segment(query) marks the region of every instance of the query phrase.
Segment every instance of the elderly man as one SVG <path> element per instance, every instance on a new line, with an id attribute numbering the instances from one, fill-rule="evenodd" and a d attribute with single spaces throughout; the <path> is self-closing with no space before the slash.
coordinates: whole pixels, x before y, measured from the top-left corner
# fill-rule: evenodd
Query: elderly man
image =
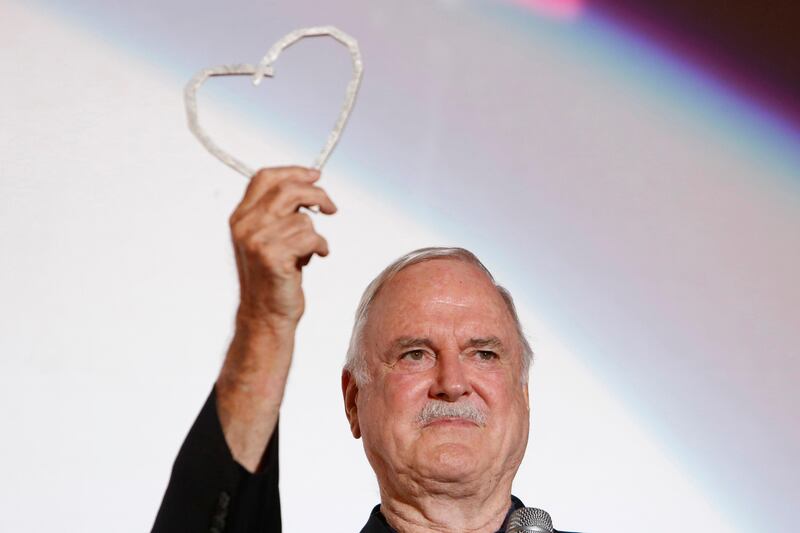
<path id="1" fill-rule="evenodd" d="M 519 325 L 510 294 L 497 284 L 475 256 L 463 249 L 430 248 L 412 252 L 389 266 L 368 286 L 359 306 L 342 379 L 344 407 L 353 437 L 362 438 L 365 452 L 379 482 L 381 500 L 361 532 L 504 532 L 509 513 L 523 504 L 510 494 L 512 483 L 526 448 L 529 425 L 527 374 L 532 354 Z M 235 333 L 215 387 L 179 453 L 153 531 L 277 532 L 281 529 L 278 489 L 278 417 L 292 357 L 295 330 L 305 307 L 300 272 L 314 254 L 327 256 L 329 247 L 300 208 L 317 206 L 322 213 L 333 214 L 337 209 L 324 190 L 315 185 L 320 173 L 303 167 L 265 169 L 256 174 L 230 220 L 241 290 Z"/>

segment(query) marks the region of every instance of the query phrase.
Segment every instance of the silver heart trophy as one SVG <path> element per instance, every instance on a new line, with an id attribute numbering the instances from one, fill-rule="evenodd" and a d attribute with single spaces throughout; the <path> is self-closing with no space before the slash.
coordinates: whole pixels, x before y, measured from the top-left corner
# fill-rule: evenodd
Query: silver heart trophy
<path id="1" fill-rule="evenodd" d="M 201 85 L 211 76 L 252 75 L 253 85 L 259 85 L 264 77 L 274 77 L 273 65 L 283 49 L 306 37 L 323 36 L 330 36 L 348 48 L 352 57 L 353 75 L 347 86 L 343 105 L 335 124 L 322 149 L 313 164 L 313 168 L 321 169 L 326 162 L 337 143 L 350 115 L 362 79 L 363 67 L 360 50 L 355 39 L 333 26 L 319 26 L 295 30 L 282 38 L 273 45 L 258 65 L 244 64 L 223 65 L 203 69 L 194 75 L 184 89 L 184 99 L 189 129 L 206 149 L 219 160 L 246 177 L 251 177 L 255 171 L 217 145 L 203 129 L 198 120 L 196 94 Z"/>

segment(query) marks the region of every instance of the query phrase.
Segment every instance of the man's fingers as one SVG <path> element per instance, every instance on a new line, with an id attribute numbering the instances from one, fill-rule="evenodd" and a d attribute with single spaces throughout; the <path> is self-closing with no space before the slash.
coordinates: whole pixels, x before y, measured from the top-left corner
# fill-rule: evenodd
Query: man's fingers
<path id="1" fill-rule="evenodd" d="M 284 230 L 286 233 L 279 238 L 285 243 L 286 248 L 293 257 L 297 258 L 301 258 L 315 253 L 323 257 L 329 255 L 329 250 L 327 240 L 315 231 L 308 215 L 303 213 L 297 213 L 292 216 L 301 217 L 305 217 L 293 220 L 291 223 L 287 223 Z M 304 219 L 310 220 L 305 223 Z"/>
<path id="2" fill-rule="evenodd" d="M 319 170 L 298 166 L 286 166 L 261 169 L 251 178 L 243 198 L 236 210 L 238 212 L 243 213 L 256 204 L 261 197 L 272 187 L 283 180 L 292 179 L 305 183 L 312 183 L 321 177 Z"/>
<path id="3" fill-rule="evenodd" d="M 308 213 L 302 212 L 295 212 L 288 216 L 279 219 L 269 226 L 267 231 L 261 234 L 272 239 L 277 239 L 289 242 L 297 234 L 308 231 L 314 232 L 314 227 L 312 219 Z"/>
<path id="4" fill-rule="evenodd" d="M 305 183 L 288 178 L 272 187 L 260 197 L 256 203 L 245 209 L 243 204 L 231 215 L 230 223 L 250 228 L 256 225 L 273 223 L 277 219 L 295 212 L 301 207 L 311 207 L 318 206 L 323 214 L 332 214 L 336 212 L 337 208 L 326 192 L 321 188 L 310 183 Z"/>
<path id="5" fill-rule="evenodd" d="M 280 225 L 284 219 L 296 213 L 301 206 L 308 207 L 318 206 L 324 214 L 334 214 L 338 209 L 324 190 L 314 185 L 287 181 L 278 186 L 273 193 L 269 193 L 262 197 L 260 201 L 248 211 L 242 214 L 237 211 L 231 218 L 231 226 L 234 238 L 247 235 L 256 231 L 260 231 L 261 227 Z"/>
<path id="6" fill-rule="evenodd" d="M 276 273 L 289 274 L 291 270 L 305 265 L 313 254 L 325 256 L 329 253 L 327 241 L 315 232 L 311 217 L 306 213 L 299 211 L 300 207 L 318 207 L 324 214 L 334 214 L 337 208 L 324 189 L 313 184 L 320 177 L 317 171 L 300 167 L 281 167 L 261 170 L 253 178 L 242 201 L 230 219 L 232 235 L 236 247 L 244 254 L 242 261 L 246 262 L 245 255 Z"/>
<path id="7" fill-rule="evenodd" d="M 271 192 L 264 195 L 257 204 L 243 214 L 235 214 L 232 218 L 232 222 L 241 227 L 247 232 L 255 230 L 264 225 L 276 224 L 281 219 L 294 213 L 301 207 L 310 207 L 319 206 L 321 213 L 332 214 L 336 212 L 337 208 L 325 191 L 321 188 L 311 184 L 288 180 L 276 186 Z"/>
<path id="8" fill-rule="evenodd" d="M 273 261 L 277 259 L 279 264 L 286 266 L 295 264 L 297 259 L 304 258 L 315 253 L 321 256 L 327 256 L 329 252 L 327 240 L 315 231 L 309 215 L 302 213 L 295 213 L 291 216 L 280 220 L 277 224 L 259 229 L 247 238 L 247 247 L 250 252 L 269 258 Z"/>
<path id="9" fill-rule="evenodd" d="M 253 232 L 260 231 L 262 227 L 272 226 L 281 227 L 286 219 L 292 220 L 300 207 L 309 207 L 318 206 L 322 212 L 328 215 L 335 213 L 337 208 L 324 190 L 316 186 L 307 184 L 288 183 L 273 195 L 267 195 L 255 206 L 246 213 L 239 216 L 231 215 L 231 229 L 235 239 Z M 312 221 L 308 217 L 308 222 Z"/>
<path id="10" fill-rule="evenodd" d="M 336 212 L 337 208 L 324 189 L 308 183 L 286 182 L 279 186 L 274 199 L 269 200 L 265 198 L 265 203 L 270 204 L 277 214 L 283 216 L 288 215 L 296 211 L 301 207 L 308 207 L 319 206 L 321 212 L 328 214 L 332 214 Z"/>
<path id="11" fill-rule="evenodd" d="M 322 257 L 329 255 L 329 247 L 326 239 L 314 231 L 307 231 L 297 234 L 291 241 L 291 245 L 295 252 L 295 256 L 299 259 L 309 258 L 314 253 Z"/>

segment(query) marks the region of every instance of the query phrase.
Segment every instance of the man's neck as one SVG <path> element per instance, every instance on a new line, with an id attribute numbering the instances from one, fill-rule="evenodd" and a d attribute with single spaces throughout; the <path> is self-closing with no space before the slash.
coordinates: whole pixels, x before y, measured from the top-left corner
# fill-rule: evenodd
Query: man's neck
<path id="1" fill-rule="evenodd" d="M 389 524 L 399 533 L 448 533 L 452 532 L 467 533 L 494 533 L 501 528 L 511 505 L 510 486 L 508 490 L 494 491 L 488 494 L 457 495 L 439 494 L 429 494 L 411 498 L 396 498 L 382 491 L 381 511 Z"/>

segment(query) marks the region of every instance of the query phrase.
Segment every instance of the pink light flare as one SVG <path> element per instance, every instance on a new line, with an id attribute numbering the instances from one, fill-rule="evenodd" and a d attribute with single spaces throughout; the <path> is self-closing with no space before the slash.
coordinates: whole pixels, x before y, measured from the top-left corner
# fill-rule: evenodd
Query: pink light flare
<path id="1" fill-rule="evenodd" d="M 585 0 L 505 0 L 509 3 L 529 9 L 539 15 L 554 19 L 567 21 L 576 19 L 582 14 L 585 8 Z"/>

